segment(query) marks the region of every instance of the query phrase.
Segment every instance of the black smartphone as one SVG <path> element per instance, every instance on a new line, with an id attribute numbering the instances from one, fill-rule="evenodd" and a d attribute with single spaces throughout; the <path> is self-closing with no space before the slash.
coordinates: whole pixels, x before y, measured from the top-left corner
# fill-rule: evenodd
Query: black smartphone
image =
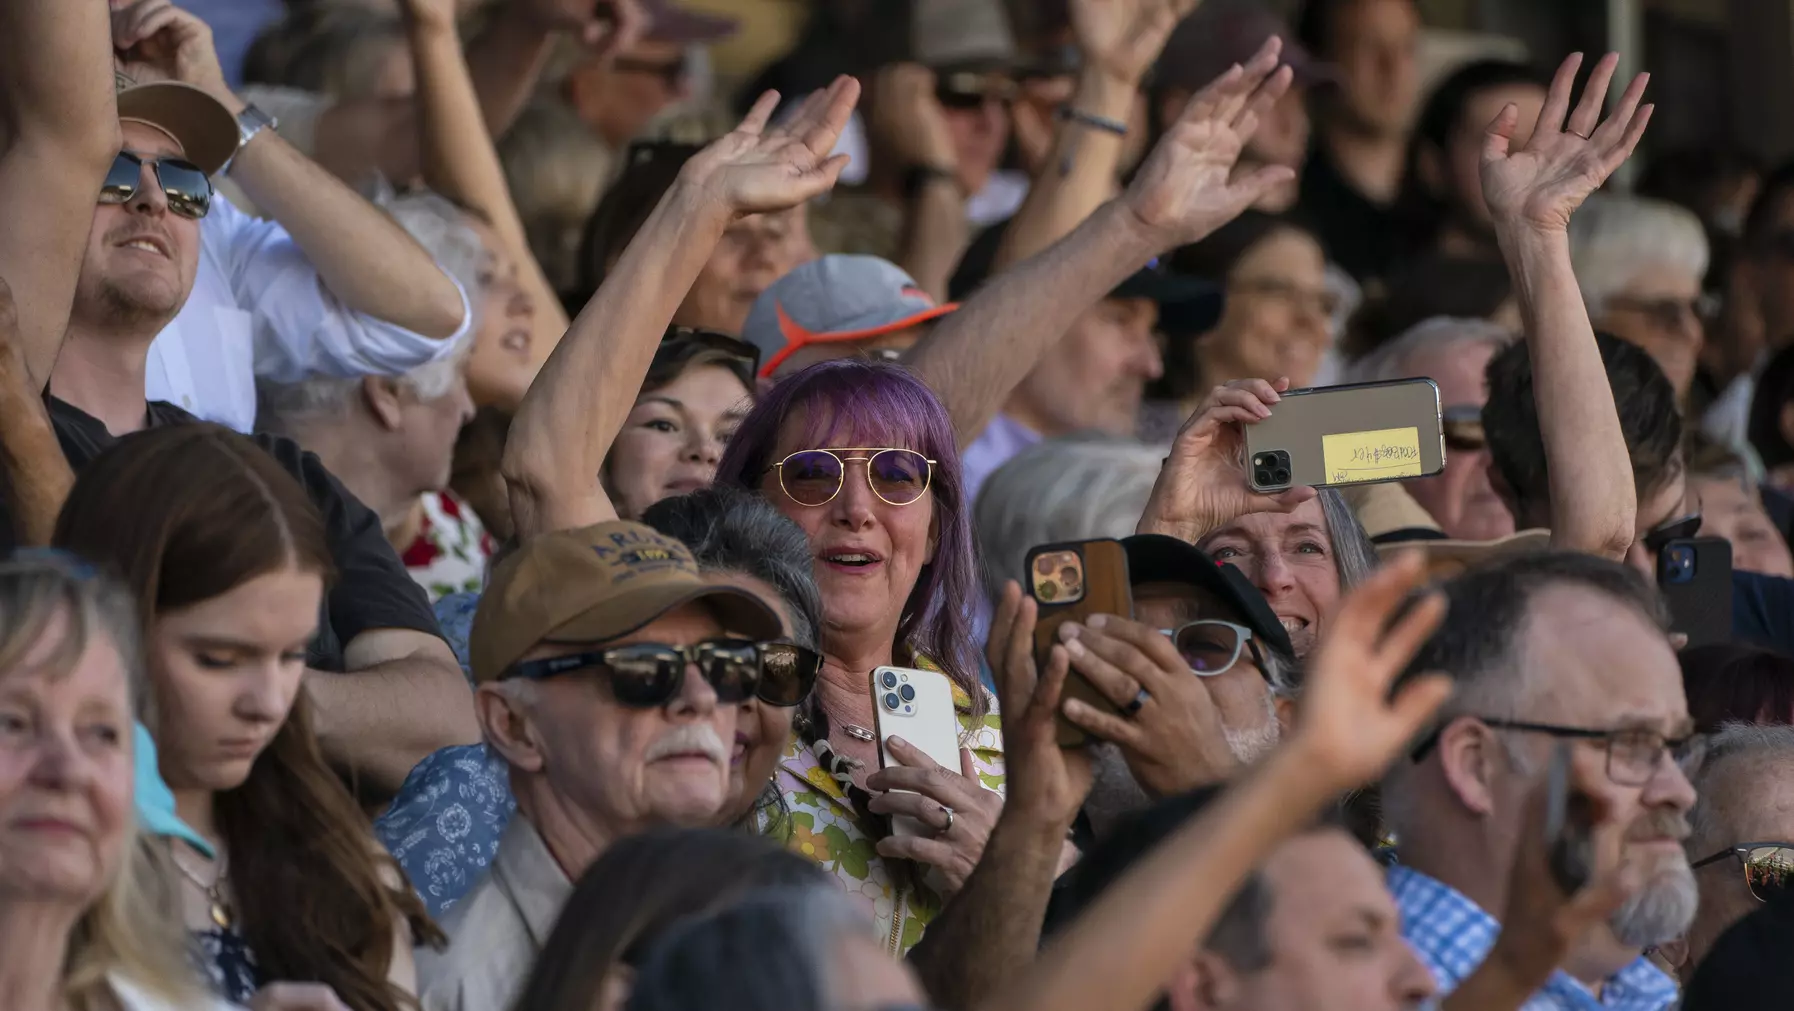
<path id="1" fill-rule="evenodd" d="M 1671 616 L 1671 631 L 1686 634 L 1688 647 L 1730 641 L 1732 621 L 1732 555 L 1730 542 L 1721 537 L 1695 537 L 1668 541 L 1659 550 L 1656 562 L 1656 580 Z"/>
<path id="2" fill-rule="evenodd" d="M 1553 878 L 1566 895 L 1574 895 L 1587 885 L 1593 870 L 1592 828 L 1593 806 L 1589 798 L 1572 788 L 1570 781 L 1571 752 L 1569 742 L 1559 740 L 1555 747 L 1548 773 L 1548 801 L 1545 834 L 1549 867 Z"/>

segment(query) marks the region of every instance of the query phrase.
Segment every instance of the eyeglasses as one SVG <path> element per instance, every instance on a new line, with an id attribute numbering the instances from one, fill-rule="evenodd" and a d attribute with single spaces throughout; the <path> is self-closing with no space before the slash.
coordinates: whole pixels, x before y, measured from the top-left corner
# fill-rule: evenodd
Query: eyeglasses
<path id="1" fill-rule="evenodd" d="M 1685 321 L 1697 324 L 1716 315 L 1717 302 L 1709 296 L 1700 295 L 1692 298 L 1660 298 L 1650 299 L 1621 296 L 1610 297 L 1606 300 L 1608 308 L 1640 313 L 1654 326 L 1663 330 L 1679 330 Z"/>
<path id="2" fill-rule="evenodd" d="M 796 452 L 766 469 L 778 470 L 781 489 L 790 499 L 800 505 L 815 507 L 827 504 L 839 494 L 844 484 L 847 463 L 857 461 L 865 462 L 868 487 L 879 499 L 892 506 L 905 506 L 920 500 L 930 488 L 933 466 L 938 462 L 908 448 L 870 448 L 816 449 Z"/>
<path id="3" fill-rule="evenodd" d="M 793 702 L 766 700 L 780 706 L 794 705 L 809 691 L 802 679 L 807 670 L 811 686 L 821 658 L 808 662 L 792 651 L 810 652 L 789 644 L 760 644 L 748 639 L 718 638 L 682 647 L 658 643 L 636 643 L 595 651 L 519 663 L 506 674 L 506 678 L 546 679 L 579 670 L 594 669 L 604 671 L 616 700 L 627 707 L 648 709 L 663 707 L 680 693 L 688 665 L 695 665 L 723 703 L 740 703 L 759 696 L 767 663 L 763 649 L 777 645 L 774 662 L 775 678 L 784 678 L 777 685 L 767 684 L 765 690 L 781 699 L 797 696 Z"/>
<path id="4" fill-rule="evenodd" d="M 1305 310 L 1326 319 L 1332 319 L 1342 306 L 1338 292 L 1325 288 L 1310 289 L 1290 282 L 1273 278 L 1246 278 L 1230 282 L 1229 289 L 1244 293 L 1257 294 L 1300 310 Z"/>
<path id="5" fill-rule="evenodd" d="M 1641 540 L 1648 553 L 1654 557 L 1671 541 L 1693 537 L 1699 533 L 1703 518 L 1701 513 L 1697 511 L 1660 524 L 1648 531 Z"/>
<path id="6" fill-rule="evenodd" d="M 1179 653 L 1198 677 L 1213 677 L 1226 672 L 1236 664 L 1243 652 L 1249 649 L 1253 660 L 1262 674 L 1265 666 L 1251 630 L 1241 625 L 1223 620 L 1203 619 L 1187 623 L 1174 630 L 1159 630 L 1172 640 Z"/>
<path id="7" fill-rule="evenodd" d="M 1451 405 L 1441 411 L 1443 433 L 1448 449 L 1469 452 L 1480 450 L 1486 447 L 1486 438 L 1481 415 L 1482 407 L 1475 405 Z"/>
<path id="8" fill-rule="evenodd" d="M 180 159 L 167 157 L 147 159 L 128 151 L 122 151 L 117 154 L 101 188 L 98 203 L 115 205 L 128 203 L 138 194 L 144 164 L 150 165 L 173 213 L 194 220 L 203 219 L 209 211 L 213 189 L 204 172 L 194 164 Z"/>
<path id="9" fill-rule="evenodd" d="M 1670 754 L 1685 776 L 1693 776 L 1706 758 L 1707 736 L 1698 734 L 1672 739 L 1647 728 L 1628 728 L 1601 730 L 1481 717 L 1473 717 L 1493 729 L 1541 734 L 1564 739 L 1598 741 L 1605 750 L 1605 773 L 1615 785 L 1636 787 L 1648 784 L 1657 774 L 1665 754 Z M 1410 752 L 1411 761 L 1420 762 L 1437 745 L 1443 727 L 1433 731 Z"/>
<path id="10" fill-rule="evenodd" d="M 1730 847 L 1693 863 L 1690 867 L 1697 869 L 1734 857 L 1738 859 L 1743 869 L 1746 884 L 1752 896 L 1760 902 L 1769 902 L 1788 891 L 1794 880 L 1794 843 L 1780 842 L 1749 842 Z"/>
<path id="11" fill-rule="evenodd" d="M 757 346 L 724 333 L 683 326 L 674 325 L 668 327 L 651 363 L 645 385 L 654 386 L 667 384 L 693 358 L 705 353 L 726 357 L 728 361 L 722 362 L 752 390 L 759 365 L 760 351 Z"/>

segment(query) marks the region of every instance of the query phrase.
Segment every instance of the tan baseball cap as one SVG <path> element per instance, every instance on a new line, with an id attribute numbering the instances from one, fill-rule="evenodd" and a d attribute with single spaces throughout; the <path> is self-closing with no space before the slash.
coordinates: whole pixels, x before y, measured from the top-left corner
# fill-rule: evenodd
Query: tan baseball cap
<path id="1" fill-rule="evenodd" d="M 494 681 L 540 643 L 601 643 L 630 634 L 680 606 L 701 600 L 714 604 L 729 632 L 760 640 L 777 638 L 782 632 L 781 618 L 768 603 L 742 589 L 704 582 L 687 546 L 636 522 L 612 521 L 582 528 L 554 532 L 529 539 L 495 568 L 474 615 L 469 638 L 472 670 L 477 683 Z"/>
<path id="2" fill-rule="evenodd" d="M 1380 559 L 1385 560 L 1402 551 L 1419 549 L 1426 553 L 1429 572 L 1436 578 L 1445 578 L 1487 560 L 1512 554 L 1542 552 L 1549 548 L 1550 532 L 1542 529 L 1523 530 L 1500 538 L 1483 541 L 1454 539 L 1447 536 L 1432 517 L 1399 484 L 1383 483 L 1341 489 L 1376 549 Z"/>
<path id="3" fill-rule="evenodd" d="M 137 82 L 123 72 L 115 72 L 116 101 L 120 120 L 141 122 L 167 133 L 181 144 L 185 158 L 210 176 L 223 169 L 236 152 L 240 138 L 239 128 L 235 117 L 223 103 L 202 89 L 176 81 Z"/>

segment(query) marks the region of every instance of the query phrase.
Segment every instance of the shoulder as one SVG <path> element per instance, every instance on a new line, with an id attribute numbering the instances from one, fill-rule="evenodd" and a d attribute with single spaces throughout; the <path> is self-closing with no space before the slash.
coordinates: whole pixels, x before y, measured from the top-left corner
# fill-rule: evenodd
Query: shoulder
<path id="1" fill-rule="evenodd" d="M 425 1008 L 467 1007 L 471 1008 L 500 1007 L 508 1003 L 509 987 L 521 981 L 533 956 L 524 924 L 489 873 L 443 917 L 440 926 L 450 941 L 439 952 L 420 947 L 416 954 L 419 997 Z M 475 1001 L 466 999 L 489 991 L 497 1000 Z"/>

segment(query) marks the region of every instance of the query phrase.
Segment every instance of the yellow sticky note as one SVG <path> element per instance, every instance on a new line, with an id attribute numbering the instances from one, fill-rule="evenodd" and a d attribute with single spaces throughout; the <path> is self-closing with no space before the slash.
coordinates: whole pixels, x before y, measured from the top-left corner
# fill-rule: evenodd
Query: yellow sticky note
<path id="1" fill-rule="evenodd" d="M 1323 462 L 1328 482 L 1333 484 L 1352 483 L 1422 475 L 1418 427 L 1407 427 L 1381 430 L 1323 435 Z"/>

